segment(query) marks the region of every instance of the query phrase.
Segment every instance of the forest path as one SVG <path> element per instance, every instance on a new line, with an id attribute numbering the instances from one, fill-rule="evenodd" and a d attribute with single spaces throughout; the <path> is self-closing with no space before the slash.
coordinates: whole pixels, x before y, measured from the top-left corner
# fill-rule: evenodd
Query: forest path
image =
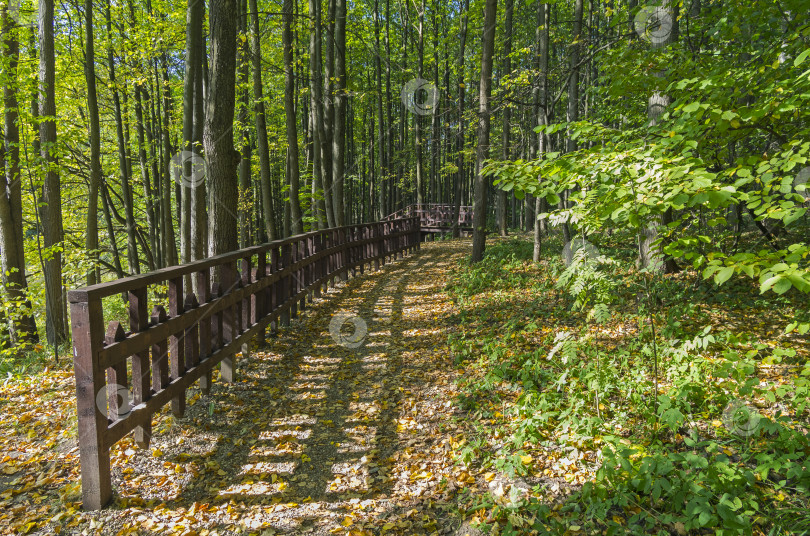
<path id="1" fill-rule="evenodd" d="M 176 420 L 165 412 L 159 416 L 150 452 L 134 448 L 128 438 L 113 449 L 113 481 L 118 509 L 102 511 L 95 516 L 108 533 L 117 533 L 138 526 L 156 531 L 186 529 L 199 533 L 314 534 L 444 534 L 456 528 L 441 505 L 451 505 L 454 492 L 476 481 L 454 462 L 452 453 L 462 430 L 453 421 L 454 369 L 447 345 L 447 333 L 453 329 L 454 306 L 443 292 L 450 268 L 470 251 L 468 241 L 425 243 L 419 252 L 331 290 L 247 360 L 240 359 L 236 385 L 217 383 L 209 396 L 192 390 L 186 417 Z M 351 335 L 352 326 L 368 333 L 359 345 Z M 345 319 L 343 334 L 335 329 Z"/>

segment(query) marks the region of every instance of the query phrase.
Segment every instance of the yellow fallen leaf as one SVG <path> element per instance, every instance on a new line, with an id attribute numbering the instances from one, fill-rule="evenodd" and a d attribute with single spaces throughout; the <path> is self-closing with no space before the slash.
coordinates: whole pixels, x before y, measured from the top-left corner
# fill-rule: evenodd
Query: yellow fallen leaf
<path id="1" fill-rule="evenodd" d="M 525 456 L 521 456 L 521 460 L 524 465 L 529 465 L 532 461 L 533 459 L 531 455 L 523 455 Z"/>
<path id="2" fill-rule="evenodd" d="M 341 523 L 342 526 L 347 527 L 353 525 L 353 521 L 351 517 L 347 516 L 346 516 Z"/>

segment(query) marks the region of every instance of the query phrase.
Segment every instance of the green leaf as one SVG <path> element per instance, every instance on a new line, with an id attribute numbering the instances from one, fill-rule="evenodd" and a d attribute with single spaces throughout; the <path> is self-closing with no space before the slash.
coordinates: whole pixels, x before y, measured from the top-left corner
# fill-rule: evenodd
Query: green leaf
<path id="1" fill-rule="evenodd" d="M 808 48 L 799 55 L 794 61 L 794 67 L 798 67 L 799 66 L 806 60 L 809 55 L 810 57 L 810 48 Z"/>
<path id="2" fill-rule="evenodd" d="M 727 266 L 729 267 L 724 267 L 718 271 L 714 278 L 716 284 L 720 285 L 727 281 L 734 273 L 734 266 Z"/>

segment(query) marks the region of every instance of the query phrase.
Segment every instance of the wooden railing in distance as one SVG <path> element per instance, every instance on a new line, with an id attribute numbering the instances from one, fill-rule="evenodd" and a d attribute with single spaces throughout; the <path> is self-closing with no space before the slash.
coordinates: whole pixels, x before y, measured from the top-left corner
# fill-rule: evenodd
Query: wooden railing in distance
<path id="1" fill-rule="evenodd" d="M 144 449 L 150 444 L 152 416 L 170 401 L 173 414 L 183 416 L 187 391 L 197 380 L 203 393 L 210 389 L 213 368 L 222 362 L 221 375 L 226 383 L 235 379 L 235 355 L 241 351 L 247 357 L 247 342 L 257 334 L 263 341 L 266 327 L 272 322 L 285 323 L 311 300 L 336 281 L 380 265 L 420 248 L 419 219 L 413 217 L 313 232 L 179 266 L 69 291 L 73 340 L 83 504 L 84 509 L 100 509 L 112 498 L 109 448 L 131 431 L 135 431 L 135 441 Z M 128 295 L 129 331 L 116 320 L 105 324 L 103 298 Z M 167 296 L 167 310 L 154 295 Z"/>
<path id="2" fill-rule="evenodd" d="M 403 208 L 390 215 L 384 219 L 389 220 L 406 217 L 412 217 L 416 216 L 420 218 L 420 225 L 423 231 L 435 231 L 443 229 L 451 229 L 456 226 L 465 229 L 472 229 L 473 211 L 473 206 L 460 206 L 459 209 L 458 219 L 455 218 L 455 205 L 451 204 L 414 204 Z"/>

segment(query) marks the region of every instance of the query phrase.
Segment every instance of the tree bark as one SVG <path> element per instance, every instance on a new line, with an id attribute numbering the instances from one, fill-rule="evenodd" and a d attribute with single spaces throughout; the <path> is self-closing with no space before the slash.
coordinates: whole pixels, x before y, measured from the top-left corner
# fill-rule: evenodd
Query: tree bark
<path id="1" fill-rule="evenodd" d="M 460 238 L 460 232 L 458 223 L 462 201 L 462 188 L 464 177 L 464 156 L 463 152 L 465 131 L 464 122 L 464 104 L 466 92 L 466 87 L 464 82 L 465 68 L 465 53 L 467 33 L 469 0 L 464 0 L 459 12 L 461 18 L 460 25 L 460 35 L 458 81 L 457 126 L 457 171 L 454 178 L 454 201 L 453 238 Z"/>
<path id="2" fill-rule="evenodd" d="M 654 243 L 659 239 L 660 230 L 673 221 L 672 208 L 670 208 L 642 229 L 639 244 L 639 265 L 643 268 L 651 268 L 665 274 L 677 273 L 680 269 L 673 258 L 664 254 L 663 249 L 665 242 L 656 247 Z M 660 40 L 656 39 L 651 45 L 655 48 L 663 48 L 676 41 L 678 37 L 678 3 L 673 0 L 667 0 L 663 6 L 654 8 L 660 10 L 669 15 L 672 26 L 670 31 L 666 38 Z M 647 113 L 650 128 L 655 126 L 666 108 L 670 103 L 670 96 L 656 90 L 648 99 Z M 656 76 L 662 78 L 665 73 L 656 73 Z"/>
<path id="3" fill-rule="evenodd" d="M 2 14 L 3 38 L 5 48 L 4 123 L 4 139 L 5 173 L 0 173 L 0 247 L 3 285 L 14 310 L 19 311 L 12 319 L 11 334 L 13 343 L 35 342 L 39 339 L 28 293 L 23 237 L 22 204 L 22 192 L 19 157 L 20 153 L 20 141 L 17 90 L 19 51 L 19 43 L 16 35 L 15 23 L 5 7 Z"/>
<path id="4" fill-rule="evenodd" d="M 505 11 L 505 23 L 503 68 L 502 77 L 508 78 L 511 73 L 512 33 L 512 27 L 514 0 L 506 0 Z M 511 139 L 511 109 L 506 101 L 503 105 L 502 150 L 502 159 L 506 161 L 511 159 L 511 153 L 510 149 Z M 497 193 L 497 225 L 500 236 L 507 236 L 506 218 L 506 190 L 499 189 Z"/>
<path id="5" fill-rule="evenodd" d="M 38 37 L 40 53 L 39 58 L 38 89 L 40 93 L 39 104 L 39 124 L 40 148 L 44 171 L 43 186 L 40 211 L 40 218 L 43 234 L 43 244 L 46 254 L 42 262 L 46 295 L 46 337 L 49 344 L 57 346 L 69 340 L 66 325 L 66 297 L 62 290 L 62 257 L 60 245 L 63 240 L 63 228 L 61 208 L 61 190 L 55 146 L 57 141 L 55 93 L 54 13 L 54 0 L 40 0 L 38 4 Z"/>
<path id="6" fill-rule="evenodd" d="M 486 0 L 484 15 L 484 25 L 482 35 L 482 49 L 479 94 L 479 118 L 474 192 L 473 243 L 471 262 L 476 263 L 483 259 L 486 236 L 488 179 L 482 173 L 483 164 L 489 154 L 490 116 L 491 112 L 490 105 L 495 33 L 497 18 L 497 0 Z"/>
<path id="7" fill-rule="evenodd" d="M 540 75 L 540 87 L 535 89 L 535 116 L 540 127 L 548 124 L 548 73 L 549 51 L 550 5 L 543 3 L 538 3 L 537 45 L 538 49 L 536 65 Z M 533 262 L 540 262 L 542 247 L 543 222 L 536 217 L 534 224 L 534 237 Z M 537 150 L 535 155 L 536 159 L 541 159 L 546 151 L 546 136 L 544 132 L 539 132 L 537 138 Z M 538 196 L 535 200 L 535 211 L 537 216 L 545 210 L 545 200 L 543 196 Z"/>
<path id="8" fill-rule="evenodd" d="M 283 13 L 283 24 L 282 39 L 285 79 L 285 94 L 284 103 L 286 123 L 286 132 L 288 144 L 289 156 L 287 161 L 289 167 L 288 172 L 291 227 L 291 233 L 295 235 L 303 233 L 303 223 L 299 197 L 300 181 L 300 173 L 299 152 L 295 104 L 295 80 L 293 68 L 293 0 L 284 0 L 282 9 Z"/>
<path id="9" fill-rule="evenodd" d="M 118 145 L 119 167 L 122 186 L 122 198 L 126 220 L 127 240 L 127 258 L 130 273 L 140 274 L 140 262 L 137 247 L 136 231 L 131 183 L 129 157 L 127 153 L 127 145 L 124 133 L 124 123 L 119 93 L 116 83 L 116 75 L 114 59 L 112 36 L 112 23 L 109 3 L 105 10 L 108 36 L 107 60 L 110 77 L 110 83 L 113 95 L 114 112 L 116 124 L 116 133 Z"/>
<path id="10" fill-rule="evenodd" d="M 263 90 L 260 41 L 259 32 L 259 20 L 257 0 L 250 0 L 252 53 L 253 63 L 253 78 L 254 110 L 256 126 L 257 148 L 259 159 L 262 194 L 262 200 L 265 229 L 268 241 L 274 241 L 277 237 L 271 185 L 271 171 Z"/>
<path id="11" fill-rule="evenodd" d="M 344 202 L 344 182 L 346 114 L 346 23 L 347 9 L 346 0 L 335 0 L 334 53 L 335 98 L 332 149 L 332 167 L 333 207 L 335 215 L 335 223 L 338 227 L 345 225 Z"/>
<path id="12" fill-rule="evenodd" d="M 99 115 L 96 86 L 93 19 L 93 0 L 85 0 L 85 79 L 87 87 L 87 111 L 89 127 L 90 161 L 89 192 L 87 214 L 86 237 L 85 248 L 91 260 L 91 267 L 87 274 L 86 280 L 88 285 L 92 285 L 100 281 L 100 271 L 98 263 L 98 198 L 102 172 L 100 158 L 100 136 Z"/>
<path id="13" fill-rule="evenodd" d="M 237 15 L 236 0 L 210 0 L 210 32 L 212 41 L 210 85 L 206 101 L 206 112 L 204 134 L 204 146 L 209 165 L 210 204 L 209 209 L 210 218 L 209 235 L 210 255 L 216 255 L 236 250 L 238 246 L 237 231 L 237 207 L 238 193 L 236 167 L 240 156 L 234 149 L 232 132 L 235 103 Z"/>
<path id="14" fill-rule="evenodd" d="M 321 0 L 309 0 L 310 28 L 309 54 L 310 98 L 310 121 L 312 134 L 313 184 L 313 206 L 316 219 L 320 228 L 325 228 L 328 224 L 326 202 L 327 194 L 324 184 L 325 177 L 324 152 L 324 127 L 321 71 L 322 67 L 321 53 L 320 10 Z"/>
<path id="15" fill-rule="evenodd" d="M 176 161 L 175 165 L 182 164 L 184 180 L 180 180 L 182 205 L 181 220 L 181 260 L 184 264 L 192 259 L 192 221 L 196 215 L 192 201 L 192 191 L 195 187 L 197 182 L 204 179 L 195 175 L 200 171 L 194 168 L 198 158 L 192 158 L 191 155 L 199 156 L 194 145 L 195 94 L 197 77 L 201 70 L 201 46 L 204 18 L 204 3 L 196 0 L 188 0 L 186 22 L 186 52 L 183 91 L 182 161 Z"/>

